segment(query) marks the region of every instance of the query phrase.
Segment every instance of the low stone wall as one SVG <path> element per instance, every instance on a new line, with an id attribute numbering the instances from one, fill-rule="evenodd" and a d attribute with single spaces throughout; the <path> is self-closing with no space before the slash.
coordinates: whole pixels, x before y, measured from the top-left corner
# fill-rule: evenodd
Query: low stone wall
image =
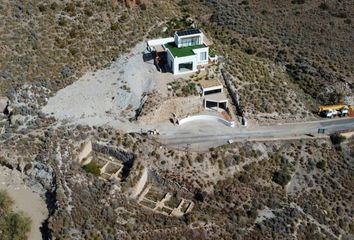
<path id="1" fill-rule="evenodd" d="M 133 198 L 137 198 L 139 195 L 143 190 L 147 182 L 148 178 L 148 169 L 146 168 L 145 167 L 140 178 L 136 184 L 131 191 L 130 197 Z"/>
<path id="2" fill-rule="evenodd" d="M 229 127 L 235 127 L 235 125 L 234 121 L 228 121 L 219 117 L 210 115 L 195 115 L 197 116 L 192 116 L 181 119 L 178 122 L 179 125 L 183 125 L 183 124 L 195 121 L 201 121 L 199 120 L 205 121 L 209 121 L 219 123 L 221 123 Z"/>

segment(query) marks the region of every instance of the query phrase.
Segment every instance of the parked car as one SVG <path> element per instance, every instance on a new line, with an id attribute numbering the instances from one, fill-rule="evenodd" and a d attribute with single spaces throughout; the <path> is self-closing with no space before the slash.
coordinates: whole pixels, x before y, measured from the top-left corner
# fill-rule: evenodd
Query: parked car
<path id="1" fill-rule="evenodd" d="M 335 117 L 336 116 L 340 114 L 340 112 L 335 110 L 329 109 L 331 110 L 326 110 L 322 112 L 322 116 L 329 118 Z"/>

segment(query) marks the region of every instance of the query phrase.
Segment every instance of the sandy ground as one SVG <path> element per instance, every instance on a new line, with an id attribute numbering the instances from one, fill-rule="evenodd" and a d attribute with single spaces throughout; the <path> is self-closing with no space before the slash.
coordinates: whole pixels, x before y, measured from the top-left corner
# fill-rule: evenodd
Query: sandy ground
<path id="1" fill-rule="evenodd" d="M 45 113 L 50 114 L 60 120 L 68 120 L 72 122 L 98 126 L 107 125 L 120 128 L 127 131 L 130 131 L 140 127 L 131 123 L 127 120 L 135 115 L 135 111 L 140 105 L 142 96 L 144 92 L 148 92 L 155 88 L 160 77 L 156 77 L 157 74 L 164 75 L 157 72 L 155 66 L 151 62 L 144 62 L 143 57 L 143 53 L 145 49 L 145 43 L 140 43 L 132 49 L 130 53 L 124 55 L 114 62 L 107 68 L 99 70 L 95 72 L 89 72 L 82 76 L 79 80 L 59 91 L 54 97 L 50 98 L 47 104 L 42 110 Z"/>
<path id="2" fill-rule="evenodd" d="M 42 110 L 43 112 L 53 116 L 64 123 L 85 124 L 93 126 L 109 126 L 120 129 L 127 132 L 134 132 L 145 131 L 150 129 L 169 128 L 174 126 L 168 121 L 173 112 L 178 116 L 193 115 L 202 110 L 202 101 L 199 97 L 181 98 L 171 97 L 167 88 L 167 84 L 182 76 L 174 76 L 170 73 L 161 73 L 157 71 L 152 59 L 144 62 L 143 55 L 145 51 L 145 43 L 143 42 L 135 46 L 130 53 L 125 54 L 115 61 L 109 67 L 93 72 L 89 72 L 84 75 L 78 80 L 72 84 L 57 92 L 56 95 L 50 98 L 47 104 Z M 140 106 L 143 95 L 152 91 L 158 91 L 159 97 L 164 100 L 159 103 L 137 122 L 132 122 L 128 120 L 135 115 L 136 111 Z"/>
<path id="3" fill-rule="evenodd" d="M 155 124 L 163 122 L 168 122 L 172 116 L 172 113 L 176 114 L 176 116 L 180 117 L 184 117 L 188 115 L 192 115 L 197 114 L 203 111 L 203 106 L 202 108 L 203 101 L 201 97 L 197 96 L 191 96 L 187 97 L 174 97 L 169 98 L 162 103 L 156 106 L 156 107 L 153 111 L 149 111 L 147 115 L 141 116 L 138 121 L 142 124 Z"/>
<path id="4" fill-rule="evenodd" d="M 46 207 L 45 201 L 41 198 L 39 194 L 35 193 L 25 185 L 22 179 L 21 175 L 18 171 L 14 171 L 4 167 L 0 167 L 0 189 L 5 189 L 9 194 L 14 201 L 14 211 L 22 210 L 32 219 L 31 231 L 29 235 L 29 240 L 38 240 L 42 239 L 42 236 L 40 230 L 42 223 L 46 219 L 48 215 L 48 211 Z"/>

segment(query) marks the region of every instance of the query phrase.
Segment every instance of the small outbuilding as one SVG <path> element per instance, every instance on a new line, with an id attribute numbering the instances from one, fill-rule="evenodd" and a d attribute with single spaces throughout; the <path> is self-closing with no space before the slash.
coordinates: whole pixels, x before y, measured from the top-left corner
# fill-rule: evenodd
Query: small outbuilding
<path id="1" fill-rule="evenodd" d="M 201 88 L 201 93 L 204 98 L 203 99 L 203 104 L 204 108 L 215 108 L 217 109 L 221 108 L 226 110 L 228 106 L 228 100 L 224 93 L 223 88 L 223 86 L 218 80 L 215 79 L 211 80 L 204 80 L 199 83 L 199 84 Z"/>

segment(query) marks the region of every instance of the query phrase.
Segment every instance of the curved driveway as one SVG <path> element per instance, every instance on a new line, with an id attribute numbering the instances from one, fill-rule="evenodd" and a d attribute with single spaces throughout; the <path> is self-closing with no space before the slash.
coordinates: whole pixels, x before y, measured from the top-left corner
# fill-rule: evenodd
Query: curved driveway
<path id="1" fill-rule="evenodd" d="M 310 135 L 319 136 L 318 131 L 320 129 L 324 129 L 326 133 L 332 133 L 338 131 L 354 129 L 354 118 L 339 118 L 335 119 L 307 122 L 291 123 L 272 125 L 253 126 L 248 128 L 244 127 L 238 127 L 232 128 L 224 126 L 221 124 L 210 123 L 206 121 L 199 121 L 179 126 L 171 126 L 161 129 L 160 142 L 164 145 L 180 148 L 184 148 L 188 147 L 200 149 L 206 149 L 210 147 L 224 145 L 229 139 L 236 140 L 276 139 L 297 138 L 309 137 Z"/>

